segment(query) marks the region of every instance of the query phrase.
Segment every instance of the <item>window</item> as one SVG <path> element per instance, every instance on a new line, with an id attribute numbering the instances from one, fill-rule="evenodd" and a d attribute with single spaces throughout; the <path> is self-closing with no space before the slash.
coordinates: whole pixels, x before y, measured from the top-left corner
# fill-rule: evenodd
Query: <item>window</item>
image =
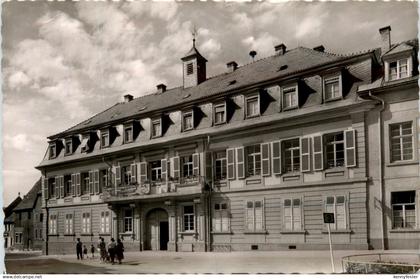
<path id="1" fill-rule="evenodd" d="M 154 181 L 160 181 L 162 178 L 162 171 L 161 160 L 157 160 L 150 163 L 151 176 L 151 180 Z"/>
<path id="2" fill-rule="evenodd" d="M 73 214 L 66 214 L 65 217 L 65 234 L 69 234 L 67 235 L 73 234 Z"/>
<path id="3" fill-rule="evenodd" d="M 183 131 L 185 131 L 190 130 L 194 128 L 193 121 L 193 112 L 191 111 L 187 112 L 184 112 L 183 115 Z"/>
<path id="4" fill-rule="evenodd" d="M 50 215 L 49 230 L 49 234 L 54 235 L 58 234 L 57 233 L 57 215 Z"/>
<path id="5" fill-rule="evenodd" d="M 89 173 L 87 172 L 85 173 L 81 173 L 81 178 L 82 186 L 81 184 L 82 195 L 88 194 L 90 193 L 89 184 Z"/>
<path id="6" fill-rule="evenodd" d="M 287 87 L 283 89 L 283 109 L 286 109 L 298 107 L 298 97 L 297 86 L 293 86 L 291 87 Z"/>
<path id="7" fill-rule="evenodd" d="M 55 178 L 49 178 L 48 181 L 48 190 L 49 198 L 54 198 L 56 194 L 55 191 L 56 190 L 55 183 Z"/>
<path id="8" fill-rule="evenodd" d="M 287 140 L 283 142 L 284 154 L 284 168 L 285 172 L 296 172 L 300 171 L 300 143 L 299 139 L 294 139 L 290 140 Z"/>
<path id="9" fill-rule="evenodd" d="M 226 123 L 226 104 L 224 103 L 222 104 L 215 105 L 214 112 L 214 122 L 217 126 L 217 124 L 221 124 Z"/>
<path id="10" fill-rule="evenodd" d="M 246 230 L 249 231 L 259 231 L 263 230 L 264 226 L 263 221 L 263 201 L 259 200 L 257 201 L 247 201 L 246 206 Z"/>
<path id="11" fill-rule="evenodd" d="M 133 126 L 126 126 L 124 129 L 124 143 L 129 143 L 133 141 Z"/>
<path id="12" fill-rule="evenodd" d="M 162 134 L 161 123 L 161 119 L 156 119 L 152 121 L 152 137 L 160 137 Z"/>
<path id="13" fill-rule="evenodd" d="M 51 145 L 50 143 L 49 152 L 49 158 L 55 158 L 57 156 L 56 151 L 56 145 L 57 144 L 53 143 Z"/>
<path id="14" fill-rule="evenodd" d="M 407 228 L 411 229 L 416 227 L 416 220 L 415 199 L 416 195 L 415 191 L 406 191 L 402 192 L 392 192 L 391 195 L 392 216 L 393 220 L 392 219 L 393 228 L 399 229 L 400 228 Z"/>
<path id="15" fill-rule="evenodd" d="M 343 132 L 337 132 L 339 133 L 330 134 L 325 136 L 326 148 L 326 152 L 327 168 L 342 167 L 344 166 L 344 137 Z"/>
<path id="16" fill-rule="evenodd" d="M 187 75 L 189 75 L 193 74 L 193 69 L 194 71 L 193 67 L 193 63 L 188 63 L 187 66 Z"/>
<path id="17" fill-rule="evenodd" d="M 65 196 L 72 196 L 73 192 L 72 194 L 72 188 L 71 175 L 65 175 L 64 178 L 64 192 Z"/>
<path id="18" fill-rule="evenodd" d="M 347 225 L 345 198 L 345 196 L 327 196 L 325 202 L 325 212 L 328 213 L 334 213 L 334 215 L 335 223 L 329 225 L 333 229 L 346 229 Z"/>
<path id="19" fill-rule="evenodd" d="M 131 169 L 129 165 L 127 166 L 122 166 L 121 169 L 121 176 L 122 182 L 124 185 L 128 185 L 131 184 Z"/>
<path id="20" fill-rule="evenodd" d="M 341 81 L 341 76 L 331 76 L 333 77 L 328 77 L 324 79 L 324 94 L 325 100 L 332 100 L 336 99 L 341 98 L 342 94 L 341 93 L 341 85 L 340 87 Z"/>
<path id="21" fill-rule="evenodd" d="M 102 193 L 103 188 L 109 187 L 108 186 L 108 184 L 109 174 L 107 169 L 103 169 L 101 170 L 100 171 L 100 176 L 99 193 Z"/>
<path id="22" fill-rule="evenodd" d="M 65 142 L 65 155 L 67 155 L 72 154 L 73 150 L 72 152 L 72 139 L 66 139 Z"/>
<path id="23" fill-rule="evenodd" d="M 255 145 L 246 147 L 247 156 L 247 160 L 248 176 L 253 176 L 262 174 L 261 173 L 261 149 L 259 144 Z"/>
<path id="24" fill-rule="evenodd" d="M 15 244 L 20 244 L 24 243 L 22 241 L 23 237 L 22 239 L 22 234 L 20 231 L 19 233 L 15 233 Z"/>
<path id="25" fill-rule="evenodd" d="M 124 232 L 129 233 L 131 233 L 133 230 L 133 213 L 132 209 L 126 209 L 124 212 Z"/>
<path id="26" fill-rule="evenodd" d="M 409 59 L 405 58 L 403 59 L 402 59 L 395 61 L 389 63 L 389 80 L 395 80 L 405 78 L 409 76 L 408 67 L 408 60 Z"/>
<path id="27" fill-rule="evenodd" d="M 302 210 L 301 199 L 297 198 L 293 199 L 284 199 L 283 215 L 284 229 L 287 230 L 294 231 L 298 231 L 302 229 Z"/>
<path id="28" fill-rule="evenodd" d="M 190 231 L 188 232 L 194 231 L 194 206 L 192 205 L 187 205 L 183 207 L 183 219 L 184 231 Z"/>
<path id="29" fill-rule="evenodd" d="M 223 180 L 227 178 L 226 155 L 226 151 L 222 151 L 218 152 L 215 152 L 214 157 L 215 155 L 215 179 L 218 180 Z"/>
<path id="30" fill-rule="evenodd" d="M 91 224 L 90 213 L 82 213 L 82 233 L 85 234 L 89 234 L 91 230 Z"/>
<path id="31" fill-rule="evenodd" d="M 230 230 L 229 225 L 229 221 L 230 217 L 229 215 L 228 204 L 225 202 L 221 203 L 216 203 L 214 204 L 213 223 L 213 231 L 216 232 L 227 232 Z"/>
<path id="32" fill-rule="evenodd" d="M 102 234 L 106 234 L 110 233 L 110 212 L 108 211 L 103 211 L 105 212 L 101 212 L 101 218 L 100 222 L 101 232 Z"/>
<path id="33" fill-rule="evenodd" d="M 246 100 L 246 118 L 258 116 L 260 115 L 259 102 L 259 96 L 255 96 L 251 97 L 247 97 Z"/>
<path id="34" fill-rule="evenodd" d="M 110 143 L 109 138 L 109 131 L 101 131 L 101 148 L 108 147 Z"/>
<path id="35" fill-rule="evenodd" d="M 182 162 L 183 169 L 182 171 L 183 177 L 189 178 L 187 177 L 193 177 L 193 156 L 191 155 L 188 156 L 185 156 L 181 158 Z"/>
<path id="36" fill-rule="evenodd" d="M 398 161 L 411 160 L 413 159 L 413 137 L 412 122 L 404 122 L 406 123 L 394 124 L 390 125 L 391 147 L 391 158 L 392 162 Z"/>

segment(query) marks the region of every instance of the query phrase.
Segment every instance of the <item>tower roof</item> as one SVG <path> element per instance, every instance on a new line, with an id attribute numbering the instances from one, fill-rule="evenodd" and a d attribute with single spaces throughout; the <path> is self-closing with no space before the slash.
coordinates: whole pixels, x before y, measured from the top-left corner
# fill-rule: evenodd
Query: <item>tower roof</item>
<path id="1" fill-rule="evenodd" d="M 189 59 L 193 57 L 197 57 L 198 60 L 204 60 L 204 62 L 207 62 L 207 59 L 202 56 L 199 52 L 195 46 L 195 43 L 193 43 L 193 46 L 187 54 L 182 58 L 180 59 L 184 61 Z"/>

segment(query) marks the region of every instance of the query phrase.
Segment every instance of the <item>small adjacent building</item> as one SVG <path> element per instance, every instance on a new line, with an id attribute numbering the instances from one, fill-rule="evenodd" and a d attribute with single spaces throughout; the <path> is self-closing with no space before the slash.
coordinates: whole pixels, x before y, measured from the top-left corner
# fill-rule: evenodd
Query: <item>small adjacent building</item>
<path id="1" fill-rule="evenodd" d="M 12 246 L 13 248 L 15 238 L 14 231 L 14 223 L 15 225 L 13 211 L 18 204 L 22 201 L 22 199 L 19 194 L 7 207 L 3 208 L 4 216 L 4 248 L 9 250 Z"/>

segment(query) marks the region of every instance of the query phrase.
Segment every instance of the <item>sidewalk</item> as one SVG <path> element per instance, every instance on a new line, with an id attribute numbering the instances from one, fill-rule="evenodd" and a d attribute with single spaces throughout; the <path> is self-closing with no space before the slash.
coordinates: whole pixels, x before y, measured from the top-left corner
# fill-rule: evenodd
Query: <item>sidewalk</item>
<path id="1" fill-rule="evenodd" d="M 137 252 L 126 252 L 124 261 L 122 265 L 115 264 L 101 263 L 98 258 L 78 261 L 75 255 L 54 256 L 54 258 L 67 262 L 74 263 L 81 263 L 93 267 L 101 267 L 105 268 L 112 273 L 137 274 L 153 273 L 151 274 L 164 273 L 174 274 L 185 273 L 222 273 L 226 274 L 237 273 L 300 273 L 304 274 L 311 273 L 332 273 L 329 250 L 324 251 L 249 251 L 224 253 L 208 252 L 204 253 L 196 252 L 192 253 L 178 252 L 168 252 L 164 251 L 158 252 L 151 251 Z M 358 254 L 380 253 L 380 250 L 341 250 L 334 253 L 335 270 L 337 274 L 342 272 L 341 260 L 343 256 Z M 389 253 L 417 253 L 417 250 L 394 250 L 385 252 Z M 53 257 L 51 256 L 41 256 L 44 257 Z"/>

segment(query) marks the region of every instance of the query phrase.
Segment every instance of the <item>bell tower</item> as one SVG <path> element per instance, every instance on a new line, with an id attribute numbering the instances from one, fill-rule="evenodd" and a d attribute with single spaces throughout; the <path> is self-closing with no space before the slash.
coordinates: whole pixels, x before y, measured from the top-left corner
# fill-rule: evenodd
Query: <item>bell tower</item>
<path id="1" fill-rule="evenodd" d="M 206 64 L 207 60 L 200 54 L 195 45 L 196 38 L 196 33 L 194 30 L 193 34 L 193 45 L 190 51 L 181 59 L 183 63 L 183 87 L 186 88 L 196 86 L 202 82 L 206 80 Z"/>

